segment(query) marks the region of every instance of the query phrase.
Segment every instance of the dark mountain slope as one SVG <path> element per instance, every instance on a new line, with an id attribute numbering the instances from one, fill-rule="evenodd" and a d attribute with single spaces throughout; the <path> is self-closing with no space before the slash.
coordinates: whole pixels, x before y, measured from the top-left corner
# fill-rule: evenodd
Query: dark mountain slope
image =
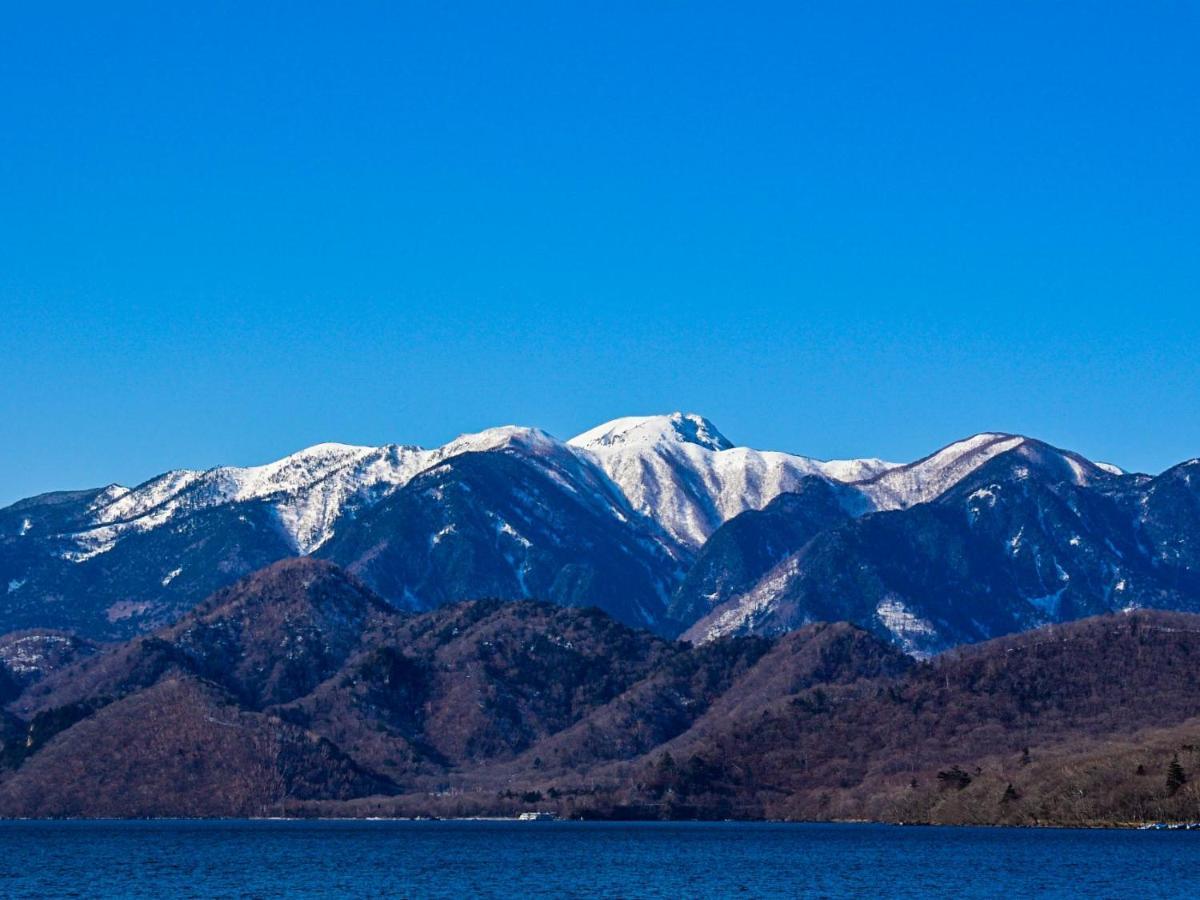
<path id="1" fill-rule="evenodd" d="M 735 632 L 780 633 L 809 621 L 843 619 L 860 623 L 914 651 L 930 652 L 1052 622 L 1067 621 L 1108 611 L 1137 607 L 1200 610 L 1200 598 L 1187 567 L 1190 555 L 1185 534 L 1193 496 L 1175 472 L 1153 480 L 1130 476 L 1115 476 L 1028 439 L 1018 447 L 995 456 L 933 502 L 851 520 L 826 531 L 768 573 L 754 587 L 716 609 L 684 634 L 693 641 Z M 1160 506 L 1172 511 L 1155 515 Z"/>
<path id="2" fill-rule="evenodd" d="M 303 696 L 336 671 L 360 644 L 366 631 L 400 616 L 363 586 L 333 565 L 312 559 L 291 559 L 272 565 L 218 592 L 173 626 L 55 672 L 26 692 L 17 706 L 23 714 L 45 711 L 94 698 L 117 698 L 152 685 L 168 673 L 185 673 L 217 683 L 249 708 L 257 709 Z"/>
<path id="3" fill-rule="evenodd" d="M 816 685 L 848 684 L 864 680 L 901 677 L 915 665 L 914 661 L 895 646 L 848 622 L 812 624 L 787 634 L 775 641 L 761 663 L 748 671 L 730 687 L 714 705 L 709 717 L 701 721 L 700 728 L 705 731 L 716 723 L 741 718 L 761 711 L 764 707 Z"/>
<path id="4" fill-rule="evenodd" d="M 221 591 L 175 625 L 159 634 L 193 663 L 198 674 L 220 683 L 254 709 L 286 702 L 306 694 L 335 672 L 360 645 L 366 630 L 397 618 L 395 611 L 358 582 L 330 563 L 304 558 L 280 562 Z"/>
<path id="5" fill-rule="evenodd" d="M 23 687 L 7 667 L 0 667 L 0 705 L 6 705 L 14 700 L 21 694 Z"/>
<path id="6" fill-rule="evenodd" d="M 772 641 L 756 637 L 724 639 L 696 647 L 622 625 L 599 611 L 524 601 L 475 601 L 410 616 L 396 612 L 330 563 L 302 560 L 279 563 L 216 594 L 176 625 L 70 663 L 27 686 L 0 716 L 0 815 L 159 815 L 511 813 L 534 806 L 589 816 L 874 818 L 953 821 L 1093 821 L 1131 809 L 1185 815 L 1185 797 L 1121 765 L 1158 765 L 1165 752 L 1179 753 L 1196 776 L 1188 747 L 1200 744 L 1200 616 L 1150 611 L 1100 617 L 1005 638 L 916 663 L 889 641 L 848 623 L 811 624 Z"/>
<path id="7" fill-rule="evenodd" d="M 3 510 L 9 523 L 0 537 L 0 620 L 8 631 L 25 628 L 60 628 L 98 639 L 121 639 L 168 624 L 212 591 L 266 565 L 294 554 L 290 541 L 280 528 L 274 512 L 264 503 L 255 502 L 197 510 L 151 531 L 130 533 L 109 551 L 77 561 L 70 557 L 80 551 L 74 544 L 54 537 L 54 529 L 65 523 L 50 524 L 50 517 L 64 515 L 61 504 L 31 512 Z M 43 525 L 51 534 L 41 535 Z"/>
<path id="8" fill-rule="evenodd" d="M 853 621 L 896 640 L 909 651 L 932 651 L 953 643 L 983 639 L 991 627 L 1002 633 L 1020 626 L 1011 616 L 997 617 L 986 603 L 986 588 L 973 579 L 973 558 L 957 514 L 924 505 L 907 511 L 878 513 L 820 534 L 765 575 L 751 590 L 721 605 L 683 634 L 685 639 L 702 642 L 723 635 L 745 633 L 777 635 L 816 621 Z M 956 621 L 946 621 L 946 604 L 954 604 L 963 611 Z"/>
<path id="9" fill-rule="evenodd" d="M 377 790 L 437 791 L 439 785 L 503 785 L 532 773 L 583 771 L 608 762 L 632 759 L 687 729 L 759 663 L 770 644 L 758 639 L 735 640 L 697 649 L 624 626 L 595 609 L 568 609 L 542 603 L 482 601 L 454 605 L 413 617 L 396 613 L 334 566 L 316 560 L 291 560 L 274 565 L 216 594 L 177 624 L 61 668 L 23 691 L 6 722 L 5 759 L 11 771 L 0 794 L 0 811 L 79 814 L 95 794 L 94 814 L 141 814 L 156 807 L 146 805 L 147 793 L 172 792 L 171 781 L 180 779 L 179 810 L 233 814 L 278 795 L 245 785 L 276 776 L 247 760 L 269 737 L 284 748 L 301 735 L 329 745 L 318 754 L 334 768 L 333 783 L 290 795 L 294 799 L 339 797 L 350 782 L 341 759 Z M 106 785 L 129 785 L 140 764 L 154 769 L 124 807 Z M 187 780 L 162 754 L 177 753 L 199 780 Z M 245 732 L 244 740 L 220 736 L 231 721 Z M 209 790 L 224 798 L 200 805 L 194 794 Z M 224 759 L 200 766 L 192 756 L 201 751 Z M 834 668 L 817 666 L 815 677 L 834 677 Z M 128 757 L 113 756 L 122 745 Z"/>
<path id="10" fill-rule="evenodd" d="M 470 780 L 478 782 L 503 782 L 515 776 L 565 777 L 609 763 L 634 759 L 687 730 L 747 672 L 755 670 L 771 643 L 759 638 L 735 638 L 693 649 L 676 647 L 676 652 L 666 657 L 654 671 L 568 727 L 538 742 L 514 760 L 493 761 Z"/>
<path id="11" fill-rule="evenodd" d="M 680 564 L 671 554 L 664 537 L 639 524 L 632 513 L 583 483 L 569 482 L 561 471 L 512 454 L 465 453 L 427 471 L 346 526 L 339 524 L 333 539 L 318 552 L 320 556 L 340 564 L 400 608 L 423 610 L 462 600 L 489 597 L 508 599 L 540 598 L 567 607 L 598 606 L 625 623 L 654 628 L 662 623 L 667 590 Z"/>
<path id="12" fill-rule="evenodd" d="M 1174 613 L 1140 612 L 1088 619 L 989 642 L 916 666 L 900 680 L 859 682 L 841 688 L 829 683 L 800 691 L 746 717 L 729 720 L 723 728 L 696 729 L 662 748 L 676 760 L 702 759 L 704 778 L 686 785 L 656 757 L 633 779 L 648 786 L 633 797 L 655 807 L 681 801 L 667 792 L 685 788 L 684 802 L 724 813 L 812 818 L 846 817 L 905 818 L 934 818 L 939 795 L 966 787 L 977 775 L 1002 773 L 1024 791 L 1019 769 L 1046 753 L 1064 759 L 1097 751 L 1098 742 L 1123 740 L 1132 747 L 1143 730 L 1193 723 L 1200 711 L 1200 617 Z M 981 820 L 996 821 L 1007 810 L 993 806 Z M 1145 789 L 1162 796 L 1161 781 Z"/>
<path id="13" fill-rule="evenodd" d="M 17 693 L 53 673 L 92 655 L 99 651 L 99 645 L 67 633 L 50 630 L 25 630 L 0 636 L 0 678 L 9 678 L 17 689 Z"/>
<path id="14" fill-rule="evenodd" d="M 88 520 L 88 511 L 94 504 L 113 491 L 114 485 L 106 488 L 51 492 L 24 499 L 0 509 L 0 546 L 12 546 L 17 538 L 28 537 L 32 539 L 60 534 L 83 526 Z"/>
<path id="15" fill-rule="evenodd" d="M 687 575 L 674 593 L 668 611 L 671 620 L 686 627 L 730 599 L 748 591 L 776 564 L 799 549 L 817 534 L 850 519 L 847 509 L 850 489 L 815 476 L 803 477 L 794 492 L 781 494 L 761 509 L 743 512 L 720 526 L 703 546 Z"/>
<path id="16" fill-rule="evenodd" d="M 388 637 L 353 659 L 340 672 L 307 697 L 281 711 L 289 719 L 326 734 L 366 764 L 399 780 L 489 761 L 508 759 L 567 727 L 652 674 L 686 649 L 617 623 L 597 610 L 568 610 L 541 603 L 480 601 L 451 606 L 409 620 L 392 630 Z"/>
<path id="17" fill-rule="evenodd" d="M 542 603 L 489 601 L 460 604 L 415 617 L 401 615 L 331 563 L 305 559 L 280 562 L 219 592 L 177 624 L 60 669 L 25 690 L 12 706 L 25 721 L 11 720 L 14 752 L 8 759 L 22 781 L 44 777 L 47 770 L 29 765 L 55 745 L 63 755 L 83 751 L 84 745 L 67 741 L 68 733 L 105 712 L 106 727 L 118 730 L 158 726 L 133 720 L 151 708 L 134 700 L 169 683 L 196 683 L 216 691 L 247 714 L 260 711 L 348 750 L 364 770 L 402 779 L 441 778 L 453 770 L 512 757 L 569 726 L 689 650 L 618 623 L 595 609 L 570 610 Z M 229 778 L 252 778 L 236 754 L 229 762 Z"/>
<path id="18" fill-rule="evenodd" d="M 1139 537 L 1150 549 L 1150 563 L 1165 591 L 1189 596 L 1200 595 L 1200 460 L 1192 460 L 1167 470 L 1153 479 L 1141 491 L 1125 493 L 1122 498 L 1127 508 L 1133 510 L 1139 529 Z"/>
<path id="19" fill-rule="evenodd" d="M 131 817 L 254 816 L 275 814 L 297 799 L 342 799 L 386 789 L 386 783 L 366 774 L 327 741 L 269 716 L 245 711 L 218 689 L 193 679 L 170 677 L 103 708 L 57 735 L 0 786 L 0 808 L 8 816 L 114 816 Z"/>

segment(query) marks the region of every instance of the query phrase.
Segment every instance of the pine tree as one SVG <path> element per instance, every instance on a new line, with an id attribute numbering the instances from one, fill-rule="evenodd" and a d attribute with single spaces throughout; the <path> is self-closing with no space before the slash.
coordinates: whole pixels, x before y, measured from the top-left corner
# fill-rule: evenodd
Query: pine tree
<path id="1" fill-rule="evenodd" d="M 1004 791 L 1000 801 L 1003 804 L 1011 803 L 1019 799 L 1019 795 L 1010 782 Z"/>
<path id="2" fill-rule="evenodd" d="M 1187 779 L 1186 775 L 1180 763 L 1177 755 L 1175 755 L 1168 767 L 1166 784 L 1168 796 L 1173 796 L 1186 783 Z"/>
<path id="3" fill-rule="evenodd" d="M 972 779 L 971 775 L 956 764 L 947 770 L 941 771 L 936 775 L 943 788 L 952 788 L 956 790 L 961 790 L 967 787 L 971 783 Z"/>

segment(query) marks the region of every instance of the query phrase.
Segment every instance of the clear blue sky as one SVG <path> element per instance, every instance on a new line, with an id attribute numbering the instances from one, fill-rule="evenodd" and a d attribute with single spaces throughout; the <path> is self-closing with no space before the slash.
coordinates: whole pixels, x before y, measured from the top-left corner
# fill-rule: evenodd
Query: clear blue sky
<path id="1" fill-rule="evenodd" d="M 5 11 L 0 43 L 0 502 L 49 489 L 138 481 L 169 467 L 259 463 L 318 441 L 440 443 L 458 433 L 501 423 L 537 424 L 563 437 L 614 416 L 684 409 L 705 413 L 735 442 L 820 456 L 875 455 L 908 460 L 976 430 L 1015 430 L 1145 471 L 1200 454 L 1200 9 L 1195 3 L 835 3 L 819 4 L 387 3 L 14 4 Z"/>

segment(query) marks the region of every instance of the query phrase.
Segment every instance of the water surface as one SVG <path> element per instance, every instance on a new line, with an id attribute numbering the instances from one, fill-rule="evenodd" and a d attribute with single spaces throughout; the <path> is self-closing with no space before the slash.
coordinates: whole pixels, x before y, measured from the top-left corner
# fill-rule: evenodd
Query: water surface
<path id="1" fill-rule="evenodd" d="M 0 894 L 26 897 L 279 896 L 428 896 L 432 897 L 597 895 L 626 897 L 823 896 L 972 897 L 1029 896 L 1071 897 L 1196 896 L 1200 886 L 1200 832 L 1165 832 L 896 827 L 877 825 L 829 825 L 712 823 L 436 822 L 149 821 L 145 822 L 0 822 Z"/>

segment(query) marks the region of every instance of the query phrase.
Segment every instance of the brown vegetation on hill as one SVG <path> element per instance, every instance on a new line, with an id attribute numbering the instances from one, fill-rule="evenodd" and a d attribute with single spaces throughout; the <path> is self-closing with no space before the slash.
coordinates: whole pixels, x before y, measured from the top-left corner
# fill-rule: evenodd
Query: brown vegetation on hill
<path id="1" fill-rule="evenodd" d="M 772 641 L 751 636 L 694 647 L 623 626 L 600 612 L 528 602 L 471 602 L 413 616 L 394 612 L 339 568 L 314 560 L 293 560 L 274 565 L 216 594 L 173 627 L 53 666 L 31 684 L 7 681 L 14 696 L 0 722 L 0 814 L 37 816 L 509 814 L 534 807 L 598 817 L 862 818 L 939 822 L 1080 823 L 1200 818 L 1200 616 L 1146 611 L 1106 616 L 1000 639 L 919 663 L 863 630 L 844 623 L 810 625 Z"/>
<path id="2" fill-rule="evenodd" d="M 17 776 L 0 783 L 0 809 L 10 816 L 74 816 L 117 815 L 134 817 L 261 816 L 282 812 L 290 801 L 314 798 L 346 798 L 384 789 L 384 782 L 365 773 L 331 743 L 272 717 L 244 711 L 214 687 L 189 678 L 169 676 L 148 688 L 104 706 L 67 729 L 24 763 Z"/>

